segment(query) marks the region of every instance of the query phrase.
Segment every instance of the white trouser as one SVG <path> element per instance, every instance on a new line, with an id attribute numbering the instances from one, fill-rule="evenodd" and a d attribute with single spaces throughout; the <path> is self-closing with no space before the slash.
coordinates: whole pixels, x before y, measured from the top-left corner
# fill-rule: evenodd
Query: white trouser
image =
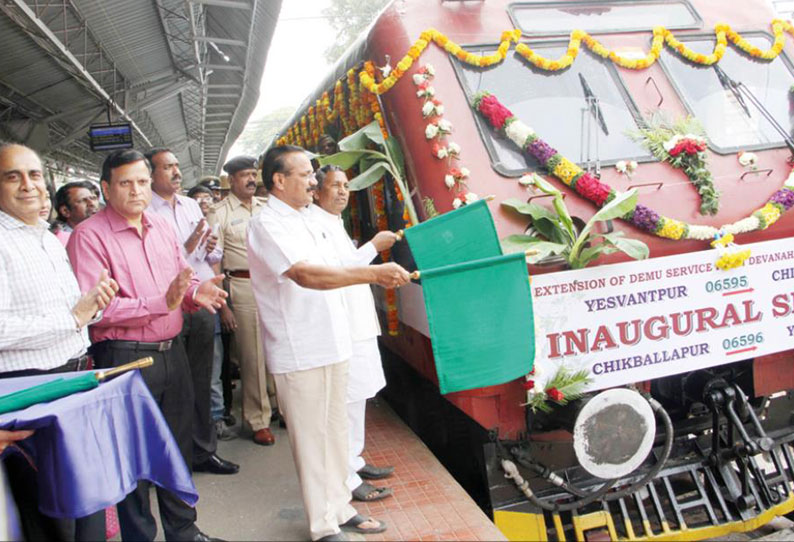
<path id="1" fill-rule="evenodd" d="M 346 484 L 348 457 L 348 424 L 345 401 L 348 365 L 346 361 L 312 369 L 274 375 L 279 405 L 288 423 L 288 435 L 298 476 L 312 540 L 340 532 L 339 524 L 346 522 L 356 514 L 356 510 L 350 505 L 351 493 Z"/>
<path id="2" fill-rule="evenodd" d="M 348 474 L 346 483 L 348 488 L 352 491 L 356 489 L 363 481 L 357 472 L 366 465 L 362 455 L 365 442 L 365 425 L 366 399 L 347 403 L 347 412 L 349 423 L 349 461 Z"/>

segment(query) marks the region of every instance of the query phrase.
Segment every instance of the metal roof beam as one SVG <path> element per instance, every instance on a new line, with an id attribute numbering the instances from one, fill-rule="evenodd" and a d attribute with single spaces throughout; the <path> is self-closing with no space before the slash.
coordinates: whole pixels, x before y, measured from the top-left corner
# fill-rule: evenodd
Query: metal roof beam
<path id="1" fill-rule="evenodd" d="M 191 3 L 208 5 L 231 8 L 235 9 L 252 10 L 252 5 L 248 2 L 237 0 L 190 0 Z"/>
<path id="2" fill-rule="evenodd" d="M 184 90 L 192 85 L 192 82 L 185 81 L 180 84 L 175 86 L 168 86 L 137 102 L 134 106 L 134 110 L 145 110 L 164 101 L 184 92 Z"/>
<path id="3" fill-rule="evenodd" d="M 247 43 L 241 40 L 226 38 L 213 37 L 205 36 L 198 36 L 193 39 L 198 42 L 209 42 L 214 43 L 217 45 L 226 45 L 233 46 L 246 47 L 249 45 Z"/>
<path id="4" fill-rule="evenodd" d="M 245 67 L 229 64 L 201 64 L 200 67 L 213 70 L 223 70 L 245 72 Z"/>
<path id="5" fill-rule="evenodd" d="M 110 103 L 117 112 L 131 123 L 134 128 L 148 145 L 152 147 L 152 144 L 142 129 L 131 119 L 126 111 L 122 108 L 115 101 L 105 90 L 102 86 L 88 71 L 85 67 L 66 47 L 50 29 L 43 23 L 23 0 L 7 0 L 17 8 L 38 31 L 49 44 L 58 50 L 58 51 L 74 69 L 76 69 L 82 77 L 99 96 L 107 102 Z"/>

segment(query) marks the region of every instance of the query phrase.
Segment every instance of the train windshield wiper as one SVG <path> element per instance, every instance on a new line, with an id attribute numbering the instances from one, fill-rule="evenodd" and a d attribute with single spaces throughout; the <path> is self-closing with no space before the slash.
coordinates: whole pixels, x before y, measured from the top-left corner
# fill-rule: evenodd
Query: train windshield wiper
<path id="1" fill-rule="evenodd" d="M 598 123 L 605 135 L 609 135 L 609 131 L 600 106 L 600 102 L 597 96 L 596 96 L 582 73 L 578 73 L 579 79 L 584 92 L 587 103 L 591 113 Z"/>
<path id="2" fill-rule="evenodd" d="M 782 137 L 794 160 L 794 141 L 791 136 L 780 124 L 771 113 L 747 86 L 742 83 L 734 80 L 721 68 L 716 63 L 713 67 L 723 87 L 728 89 L 732 92 L 744 109 L 746 114 L 750 117 L 749 109 L 745 102 L 745 98 L 751 103 Z"/>
<path id="3" fill-rule="evenodd" d="M 741 93 L 736 82 L 731 79 L 724 71 L 723 69 L 716 64 L 713 65 L 713 66 L 721 85 L 725 90 L 729 90 L 733 95 L 744 111 L 748 118 L 752 116 Z"/>

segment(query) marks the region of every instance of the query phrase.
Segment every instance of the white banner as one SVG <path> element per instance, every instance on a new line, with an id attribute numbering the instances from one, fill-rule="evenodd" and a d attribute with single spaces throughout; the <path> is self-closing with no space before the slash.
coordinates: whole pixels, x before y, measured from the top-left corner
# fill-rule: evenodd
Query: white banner
<path id="1" fill-rule="evenodd" d="M 542 372 L 541 381 L 551 377 L 561 364 L 573 369 L 588 368 L 593 380 L 588 389 L 596 390 L 733 362 L 794 348 L 794 239 L 783 239 L 741 246 L 752 250 L 752 254 L 743 267 L 722 272 L 713 266 L 719 254 L 714 250 L 535 276 L 531 280 L 536 337 L 536 364 Z"/>

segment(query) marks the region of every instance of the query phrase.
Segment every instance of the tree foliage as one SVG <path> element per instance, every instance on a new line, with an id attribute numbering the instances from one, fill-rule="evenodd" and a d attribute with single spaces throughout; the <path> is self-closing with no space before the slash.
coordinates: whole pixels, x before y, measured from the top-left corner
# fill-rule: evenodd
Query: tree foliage
<path id="1" fill-rule="evenodd" d="M 337 31 L 337 36 L 333 44 L 326 49 L 324 53 L 326 60 L 332 64 L 339 58 L 346 49 L 371 22 L 380 10 L 387 4 L 389 0 L 331 0 L 331 5 L 322 11 L 323 16 L 328 17 L 330 25 Z"/>
<path id="2" fill-rule="evenodd" d="M 274 110 L 268 113 L 260 119 L 249 121 L 235 144 L 239 149 L 240 153 L 253 156 L 259 156 L 271 142 L 273 138 L 294 112 L 295 108 L 290 106 L 286 106 Z"/>

